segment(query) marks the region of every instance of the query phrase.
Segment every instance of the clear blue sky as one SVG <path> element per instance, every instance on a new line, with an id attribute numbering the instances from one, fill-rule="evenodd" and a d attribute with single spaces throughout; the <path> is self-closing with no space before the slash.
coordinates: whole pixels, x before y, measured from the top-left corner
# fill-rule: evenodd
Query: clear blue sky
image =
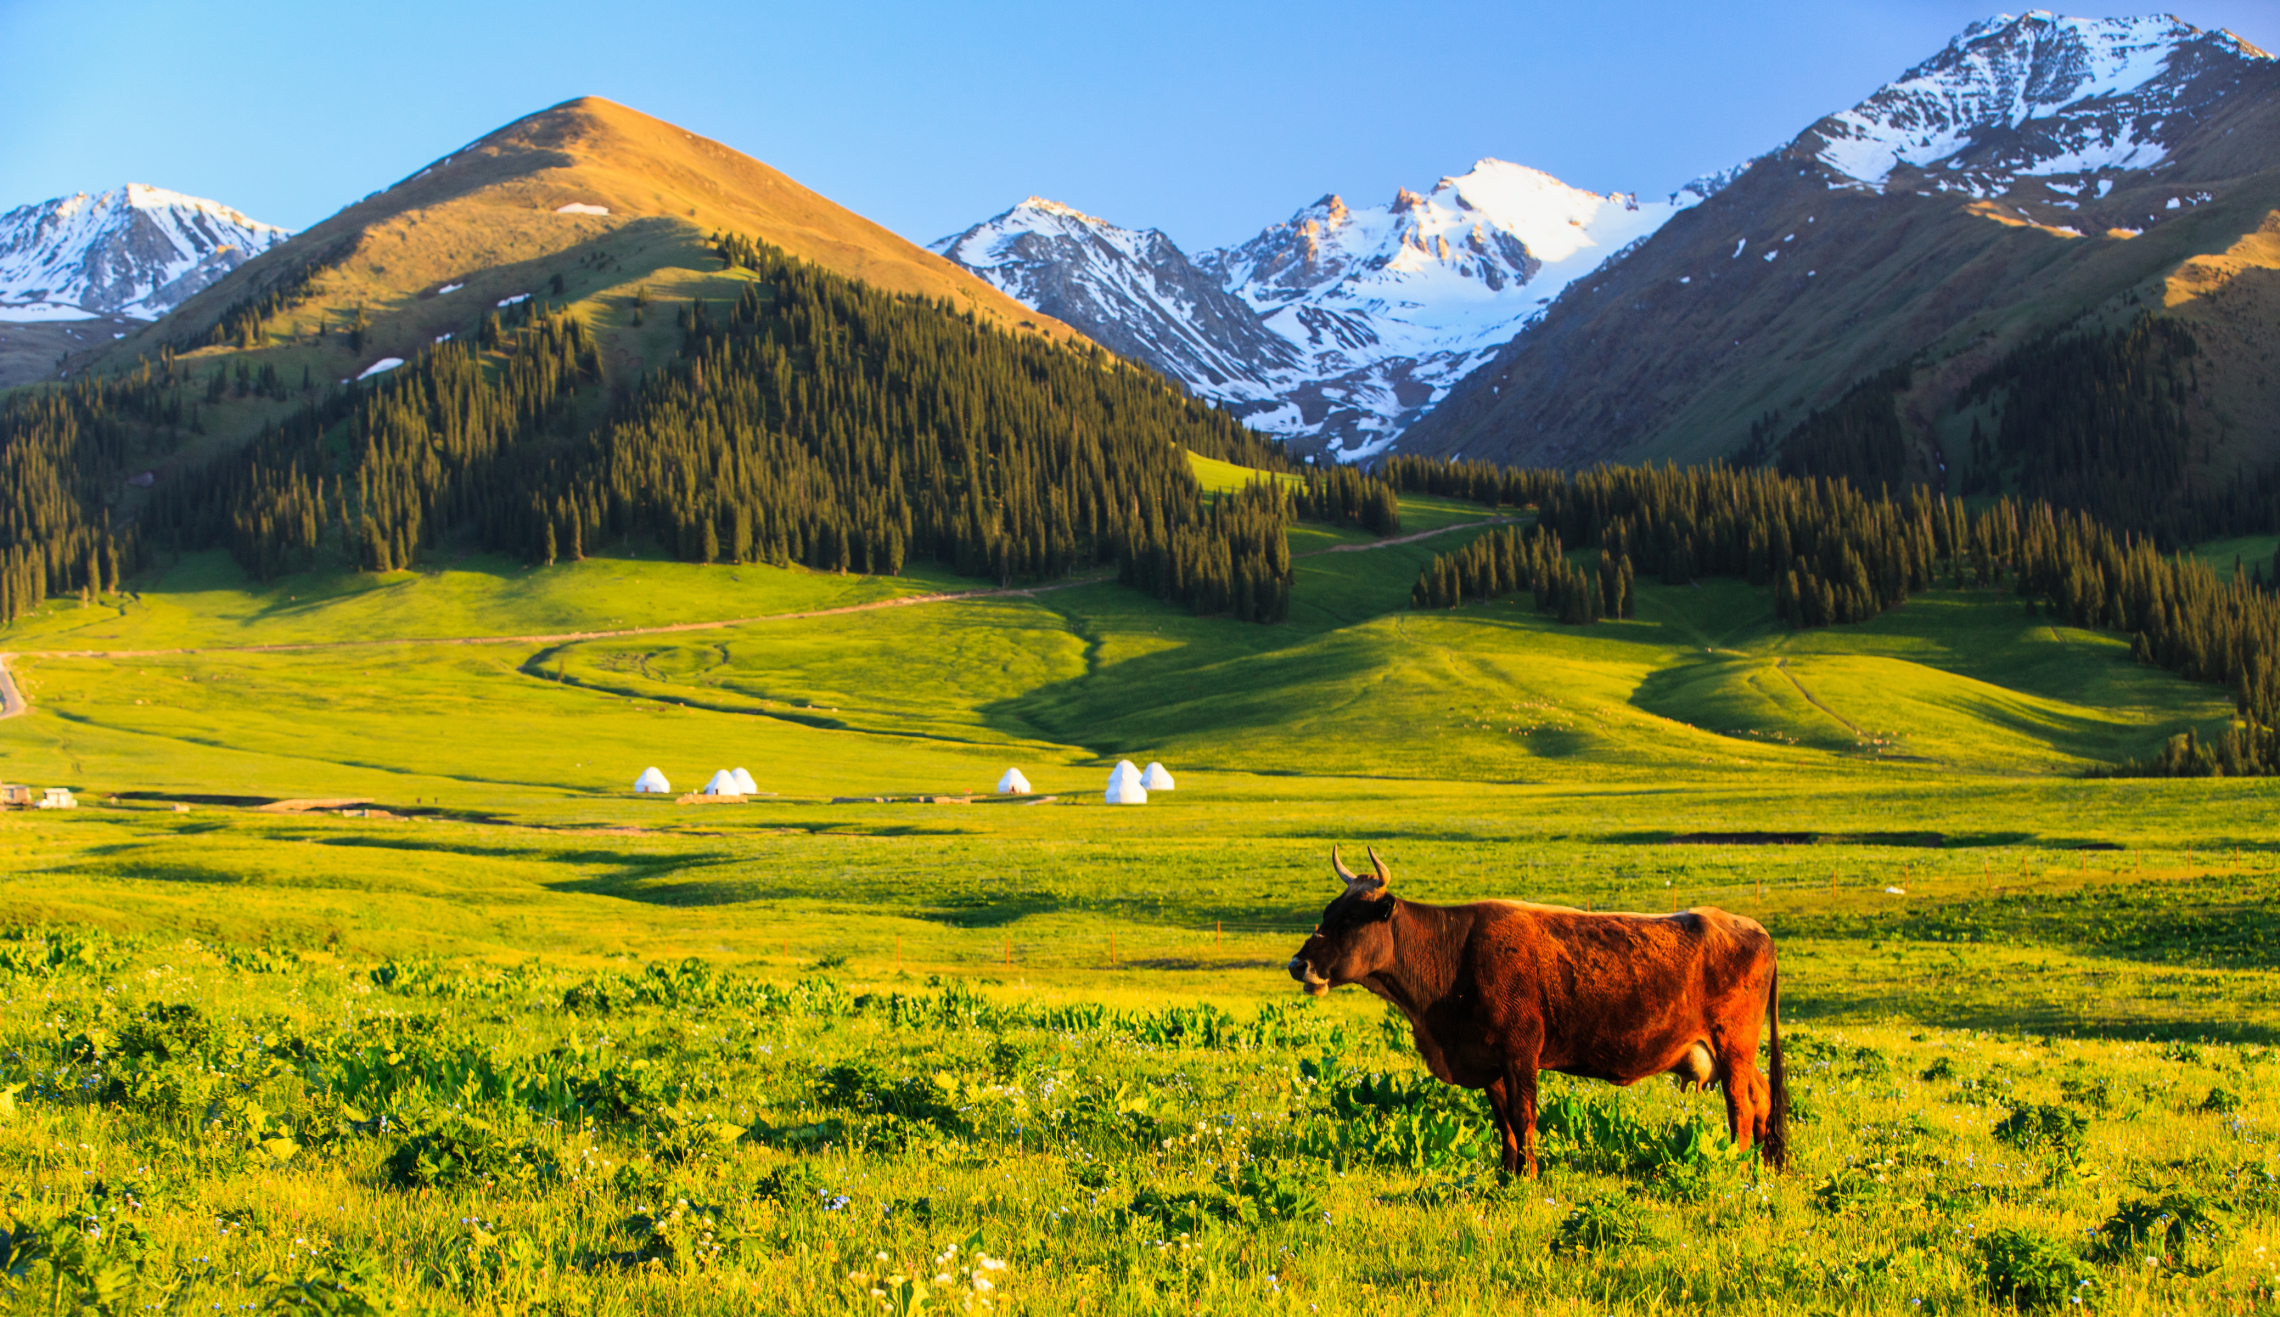
<path id="1" fill-rule="evenodd" d="M 1154 5 L 910 3 L 693 3 L 682 0 L 339 4 L 261 0 L 202 6 L 144 0 L 0 0 L 7 92 L 0 138 L 0 208 L 133 180 L 215 198 L 269 222 L 301 228 L 517 116 L 583 93 L 604 95 L 723 141 L 921 243 L 957 230 L 1035 192 L 1131 226 L 1159 226 L 1189 250 L 1239 240 L 1329 191 L 1374 203 L 1492 155 L 1544 169 L 1578 186 L 1657 193 L 1781 143 L 1824 113 L 1850 105 L 1994 9 L 1958 0 L 1773 0 L 1743 5 L 1674 0 L 1418 5 L 1327 0 L 1305 5 L 1169 0 Z M 2180 16 L 2280 50 L 2280 0 L 2210 0 Z M 2152 11 L 2147 7 L 2067 9 L 2093 15 Z"/>

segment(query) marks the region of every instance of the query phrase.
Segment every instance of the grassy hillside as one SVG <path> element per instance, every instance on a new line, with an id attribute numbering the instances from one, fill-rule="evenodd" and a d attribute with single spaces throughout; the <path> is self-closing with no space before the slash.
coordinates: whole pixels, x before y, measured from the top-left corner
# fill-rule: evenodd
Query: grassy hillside
<path id="1" fill-rule="evenodd" d="M 83 1211 L 137 1227 L 107 1233 L 140 1302 L 265 1303 L 297 1285 L 458 1311 L 841 1311 L 920 1293 L 958 1307 L 979 1252 L 999 1310 L 1418 1311 L 1492 1302 L 1565 1312 L 2013 1310 L 1999 1235 L 2119 1309 L 2262 1304 L 2278 1196 L 2257 1133 L 2275 1116 L 2272 780 L 2084 780 L 2081 769 L 2225 721 L 2228 696 L 2134 664 L 2114 638 L 2047 625 L 2007 592 L 1932 590 L 1861 626 L 1782 630 L 1763 589 L 1641 583 L 1636 619 L 1566 628 L 1511 602 L 1418 614 L 1405 605 L 1421 563 L 1478 533 L 1479 507 L 1409 498 L 1399 544 L 1311 526 L 1298 536 L 1292 620 L 1272 627 L 1195 616 L 1107 582 L 913 603 L 946 582 L 606 556 L 541 569 L 470 557 L 416 573 L 297 575 L 255 587 L 220 554 L 191 556 L 98 603 L 54 602 L 0 634 L 33 711 L 0 723 L 0 779 L 74 785 L 80 810 L 0 815 L 0 925 L 70 929 L 0 941 L 0 1154 L 27 1226 Z M 1708 902 L 1762 919 L 1778 938 L 1799 1164 L 1772 1178 L 1724 1147 L 1716 1098 L 1551 1081 L 1544 1180 L 1500 1186 L 1475 1098 L 1426 1081 L 1404 1034 L 1356 990 L 1306 1004 L 1281 968 L 1330 896 L 1330 842 L 1376 846 L 1413 900 L 1513 897 L 1652 912 Z M 2225 1226 L 2153 1267 L 2097 1242 L 2136 1201 L 2214 1203 Z M 739 764 L 772 796 L 700 807 L 628 791 L 651 763 L 683 790 Z M 1108 763 L 1162 759 L 1180 782 L 1139 809 L 1099 803 Z M 2006 1118 L 2048 1107 L 2061 1139 L 2021 1143 Z M 363 797 L 379 810 L 265 811 L 263 801 Z M 986 794 L 1016 764 L 1049 804 Z M 971 805 L 836 800 L 975 792 Z"/>

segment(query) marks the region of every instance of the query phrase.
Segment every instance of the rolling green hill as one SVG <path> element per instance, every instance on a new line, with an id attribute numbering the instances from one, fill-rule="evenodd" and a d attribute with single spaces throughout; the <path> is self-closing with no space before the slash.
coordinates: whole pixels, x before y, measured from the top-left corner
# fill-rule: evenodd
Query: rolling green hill
<path id="1" fill-rule="evenodd" d="M 1642 586 L 1638 618 L 1567 628 L 1520 600 L 1417 614 L 1407 592 L 1424 560 L 1479 533 L 1477 508 L 1411 497 L 1404 520 L 1436 535 L 1382 546 L 1356 530 L 1297 535 L 1292 621 L 1267 628 L 1199 617 L 1109 583 L 994 591 L 980 598 L 842 613 L 829 610 L 991 587 L 928 571 L 900 580 L 750 564 L 705 566 L 615 552 L 543 569 L 477 556 L 421 572 L 297 574 L 254 587 L 215 554 L 192 555 L 96 607 L 55 601 L 0 634 L 42 713 L 13 729 L 0 774 L 78 779 L 91 789 L 395 795 L 404 776 L 423 799 L 461 780 L 481 803 L 495 743 L 444 731 L 486 706 L 518 749 L 496 782 L 575 813 L 675 747 L 634 748 L 662 709 L 694 755 L 804 764 L 774 786 L 801 795 L 975 787 L 1016 750 L 1070 765 L 1126 755 L 1160 757 L 1210 772 L 1331 774 L 1464 783 L 1865 774 L 1900 781 L 1937 773 L 2064 774 L 2151 751 L 2175 731 L 2224 727 L 2225 696 L 2131 662 L 2127 641 L 2034 618 L 2007 589 L 1933 590 L 1867 623 L 1794 632 L 1773 617 L 1771 590 L 1728 581 Z M 605 754 L 576 750 L 602 735 L 596 716 L 633 738 Z M 288 745 L 310 780 L 279 776 Z M 338 737 L 306 729 L 338 718 L 357 728 Z M 455 758 L 422 766 L 420 744 Z"/>

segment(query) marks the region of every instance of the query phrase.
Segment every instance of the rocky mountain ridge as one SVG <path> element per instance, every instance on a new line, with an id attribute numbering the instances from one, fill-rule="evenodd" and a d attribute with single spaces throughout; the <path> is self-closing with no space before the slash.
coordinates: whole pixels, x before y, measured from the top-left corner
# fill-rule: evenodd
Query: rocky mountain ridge
<path id="1" fill-rule="evenodd" d="M 1567 284 L 1716 190 L 1720 179 L 1701 180 L 1661 201 L 1579 189 L 1525 166 L 1488 158 L 1422 194 L 1401 188 L 1386 206 L 1356 208 L 1328 195 L 1239 245 L 1187 254 L 1159 231 L 1127 229 L 1037 197 L 931 247 L 1020 300 L 1170 375 L 1300 449 L 1353 461 L 1384 451 L 1404 428 L 1550 303 Z"/>
<path id="2" fill-rule="evenodd" d="M 97 194 L 79 193 L 13 209 L 0 215 L 0 322 L 76 321 L 106 315 L 153 321 L 256 255 L 288 240 L 291 231 L 256 221 L 221 203 L 131 182 Z"/>

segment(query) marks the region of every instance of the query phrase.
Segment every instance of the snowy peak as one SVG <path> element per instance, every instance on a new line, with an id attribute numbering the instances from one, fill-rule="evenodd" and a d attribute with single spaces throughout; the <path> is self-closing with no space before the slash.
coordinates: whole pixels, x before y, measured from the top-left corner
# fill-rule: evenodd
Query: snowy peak
<path id="1" fill-rule="evenodd" d="M 1219 275 L 1226 286 L 1268 316 L 1301 303 L 1375 308 L 1411 326 L 1403 350 L 1421 346 L 1420 333 L 1442 348 L 1472 345 L 1476 336 L 1506 328 L 1558 294 L 1567 282 L 1656 228 L 1674 212 L 1701 199 L 1701 193 L 1681 192 L 1667 202 L 1642 205 L 1634 194 L 1593 192 L 1571 186 L 1539 170 L 1491 158 L 1479 161 L 1465 174 L 1441 178 L 1427 195 L 1400 188 L 1387 207 L 1350 210 L 1335 196 L 1327 197 L 1236 248 L 1204 253 L 1197 263 Z M 1294 341 L 1311 344 L 1319 337 L 1293 334 Z"/>
<path id="2" fill-rule="evenodd" d="M 2012 176 L 2082 174 L 2153 167 L 2247 66 L 2272 58 L 2227 32 L 2205 32 L 2171 16 L 2101 19 L 2060 17 L 2040 11 L 2017 17 L 2002 16 L 1970 26 L 1938 53 L 1850 110 L 1824 118 L 1801 138 L 1798 146 L 1847 180 L 1881 192 L 1896 168 L 1941 166 L 1959 175 L 1943 189 L 1998 195 Z"/>
<path id="3" fill-rule="evenodd" d="M 1031 197 L 1000 215 L 930 247 L 1031 308 L 1076 327 L 1111 350 L 1141 360 L 1215 398 L 1231 402 L 1253 402 L 1273 396 L 1275 378 L 1292 364 L 1294 353 L 1260 326 L 1248 307 L 1227 294 L 1160 231 L 1125 229 L 1050 199 Z"/>
<path id="4" fill-rule="evenodd" d="M 1703 180 L 1665 201 L 1642 205 L 1633 194 L 1590 192 L 1519 164 L 1484 158 L 1465 173 L 1441 178 L 1428 193 L 1398 187 L 1383 206 L 1356 208 L 1330 193 L 1239 245 L 1187 256 L 1160 231 L 1125 229 L 1056 202 L 1033 198 L 932 248 L 1034 308 L 1078 326 L 1094 339 L 1186 382 L 1195 392 L 1235 409 L 1251 426 L 1350 460 L 1384 450 L 1404 426 L 1444 396 L 1450 385 L 1538 314 L 1568 284 L 1715 191 L 1724 179 Z"/>
<path id="5" fill-rule="evenodd" d="M 292 236 L 287 230 L 259 222 L 218 203 L 138 183 L 95 194 L 80 193 L 0 213 L 0 320 L 69 320 L 109 313 L 154 320 L 247 260 Z"/>

